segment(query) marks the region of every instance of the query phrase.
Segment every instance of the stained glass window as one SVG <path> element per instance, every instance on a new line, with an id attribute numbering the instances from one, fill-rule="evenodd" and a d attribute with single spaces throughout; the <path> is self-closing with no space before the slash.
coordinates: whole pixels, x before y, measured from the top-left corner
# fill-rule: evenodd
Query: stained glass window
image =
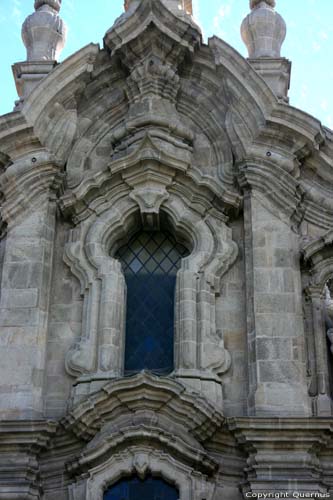
<path id="1" fill-rule="evenodd" d="M 120 481 L 109 489 L 104 495 L 104 500 L 179 500 L 178 490 L 161 479 L 150 477 L 143 481 L 135 477 Z"/>
<path id="2" fill-rule="evenodd" d="M 125 374 L 130 374 L 146 369 L 161 374 L 167 374 L 173 370 L 174 362 L 174 300 L 177 271 L 180 267 L 182 258 L 188 254 L 188 250 L 168 233 L 144 232 L 138 233 L 124 246 L 119 249 L 116 257 L 121 261 L 127 287 L 127 305 L 125 355 Z"/>

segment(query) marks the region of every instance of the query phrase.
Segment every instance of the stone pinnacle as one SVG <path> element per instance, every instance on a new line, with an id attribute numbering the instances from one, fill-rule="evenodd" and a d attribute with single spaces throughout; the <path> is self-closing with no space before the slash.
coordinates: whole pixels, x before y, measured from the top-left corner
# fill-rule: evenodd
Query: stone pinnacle
<path id="1" fill-rule="evenodd" d="M 286 35 L 286 25 L 281 15 L 276 12 L 274 8 L 276 4 L 275 0 L 250 0 L 250 4 L 251 12 L 244 20 L 241 27 L 241 35 L 244 42 L 248 49 L 249 57 L 254 59 L 259 58 L 277 58 L 281 57 L 281 48 Z"/>
<path id="2" fill-rule="evenodd" d="M 22 27 L 22 38 L 27 50 L 27 61 L 52 61 L 57 60 L 65 44 L 67 31 L 64 21 L 58 16 L 61 6 L 61 0 L 35 0 L 34 4 L 35 12 L 26 18 Z"/>

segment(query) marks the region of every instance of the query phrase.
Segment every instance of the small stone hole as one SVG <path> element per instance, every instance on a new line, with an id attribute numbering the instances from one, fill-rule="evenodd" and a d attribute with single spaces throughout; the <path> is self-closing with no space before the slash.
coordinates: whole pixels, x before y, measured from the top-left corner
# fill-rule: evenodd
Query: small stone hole
<path id="1" fill-rule="evenodd" d="M 31 161 L 33 162 L 31 163 L 36 163 L 37 161 L 37 160 L 34 156 Z"/>

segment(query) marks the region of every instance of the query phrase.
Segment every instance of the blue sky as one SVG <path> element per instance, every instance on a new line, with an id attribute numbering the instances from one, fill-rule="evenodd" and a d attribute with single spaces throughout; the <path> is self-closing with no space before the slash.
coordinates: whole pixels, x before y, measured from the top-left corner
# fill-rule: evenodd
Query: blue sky
<path id="1" fill-rule="evenodd" d="M 282 49 L 282 55 L 292 60 L 292 75 L 290 97 L 291 104 L 319 118 L 323 124 L 333 129 L 333 0 L 277 0 L 277 10 L 284 18 L 287 24 L 287 37 Z M 61 56 L 61 61 L 88 43 L 93 42 L 102 44 L 103 35 L 123 9 L 123 0 L 63 0 L 61 14 L 69 28 L 67 44 Z M 17 96 L 10 66 L 15 62 L 25 60 L 25 49 L 21 40 L 21 25 L 26 16 L 33 11 L 33 0 L 0 0 L 0 114 L 10 112 Z M 194 0 L 195 17 L 202 28 L 205 38 L 216 34 L 230 44 L 243 55 L 248 55 L 240 36 L 240 26 L 243 19 L 249 11 L 249 0 Z"/>

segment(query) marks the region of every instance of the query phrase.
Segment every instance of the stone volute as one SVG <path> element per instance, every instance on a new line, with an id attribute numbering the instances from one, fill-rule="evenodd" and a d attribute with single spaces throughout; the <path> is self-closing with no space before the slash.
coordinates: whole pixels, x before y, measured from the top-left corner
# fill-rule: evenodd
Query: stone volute
<path id="1" fill-rule="evenodd" d="M 59 13 L 61 5 L 61 0 L 35 0 L 35 12 L 26 19 L 22 27 L 22 38 L 27 50 L 27 61 L 53 61 L 57 60 L 65 44 L 67 29 L 64 21 L 60 18 Z"/>
<path id="2" fill-rule="evenodd" d="M 282 17 L 275 10 L 276 0 L 250 0 L 250 4 L 251 12 L 244 20 L 241 27 L 241 33 L 243 41 L 247 47 L 250 58 L 259 58 L 263 57 L 280 58 L 281 47 L 285 39 L 286 33 L 286 24 Z"/>

